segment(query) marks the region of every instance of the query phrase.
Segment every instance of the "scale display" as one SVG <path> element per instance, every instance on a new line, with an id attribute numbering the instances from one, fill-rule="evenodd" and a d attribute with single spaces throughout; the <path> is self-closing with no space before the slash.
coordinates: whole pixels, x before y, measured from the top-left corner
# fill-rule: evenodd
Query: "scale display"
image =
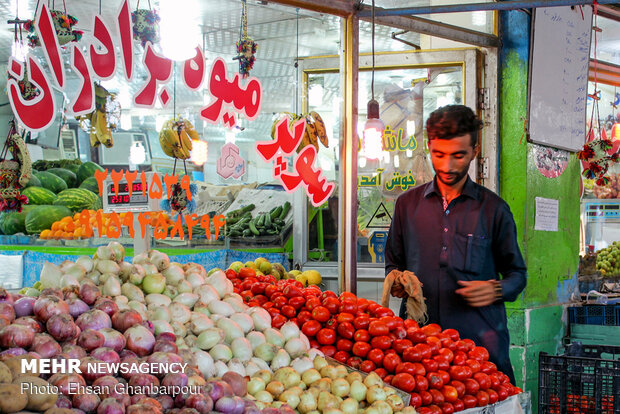
<path id="1" fill-rule="evenodd" d="M 116 194 L 114 183 L 108 179 L 104 181 L 104 193 L 102 199 L 104 212 L 129 212 L 156 211 L 160 209 L 158 206 L 159 200 L 149 199 L 148 190 L 143 196 L 143 183 L 139 181 L 131 183 L 132 191 L 131 197 L 129 194 L 129 183 L 120 181 L 118 188 L 120 190 Z"/>

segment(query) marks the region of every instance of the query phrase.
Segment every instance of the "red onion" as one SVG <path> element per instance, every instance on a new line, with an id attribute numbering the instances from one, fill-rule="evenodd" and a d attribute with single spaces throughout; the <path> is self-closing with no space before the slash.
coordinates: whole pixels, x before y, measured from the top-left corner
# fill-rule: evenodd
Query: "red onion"
<path id="1" fill-rule="evenodd" d="M 169 373 L 164 376 L 161 385 L 167 387 L 183 387 L 187 386 L 188 382 L 188 378 L 186 374 L 182 373 Z M 176 393 L 170 393 L 173 397 L 176 396 Z"/>
<path id="2" fill-rule="evenodd" d="M 125 360 L 123 359 L 131 357 L 133 358 L 137 358 L 137 355 L 133 352 L 126 349 L 123 349 L 119 354 L 119 355 L 121 358 L 121 360 Z"/>
<path id="3" fill-rule="evenodd" d="M 89 311 L 82 314 L 77 318 L 76 323 L 81 330 L 83 331 L 87 329 L 101 330 L 105 328 L 111 328 L 112 326 L 111 319 L 103 310 L 93 309 Z"/>
<path id="4" fill-rule="evenodd" d="M 36 345 L 34 341 L 31 349 L 38 354 L 43 358 L 47 359 L 59 354 L 62 352 L 62 348 L 54 339 L 50 337 L 49 339 L 37 341 Z"/>
<path id="5" fill-rule="evenodd" d="M 174 342 L 176 342 L 177 339 L 175 334 L 170 332 L 162 332 L 156 336 L 156 340 L 158 341 L 163 340 Z"/>
<path id="6" fill-rule="evenodd" d="M 13 306 L 15 313 L 16 317 L 28 316 L 33 314 L 33 306 L 36 301 L 36 297 L 22 297 L 15 302 Z"/>
<path id="7" fill-rule="evenodd" d="M 141 404 L 135 404 L 128 407 L 127 406 L 126 414 L 159 414 L 163 411 L 159 408 L 151 406 L 153 405 L 140 403 Z"/>
<path id="8" fill-rule="evenodd" d="M 108 375 L 107 369 L 100 369 L 100 365 L 103 362 L 93 357 L 88 356 L 80 359 L 80 370 L 84 379 L 89 382 L 92 382 L 101 377 Z M 89 370 L 89 365 L 92 367 Z"/>
<path id="9" fill-rule="evenodd" d="M 76 408 L 72 408 L 72 410 L 71 408 L 72 414 L 87 414 L 84 411 Z"/>
<path id="10" fill-rule="evenodd" d="M 13 324 L 13 325 L 6 326 L 0 330 L 0 346 L 7 348 L 17 347 L 26 348 L 30 347 L 34 339 L 34 332 L 26 326 Z"/>
<path id="11" fill-rule="evenodd" d="M 208 394 L 211 399 L 215 402 L 224 397 L 233 397 L 234 393 L 230 385 L 224 381 L 218 380 L 212 380 L 207 382 L 205 386 L 205 393 Z"/>
<path id="12" fill-rule="evenodd" d="M 257 408 L 255 402 L 250 400 L 244 399 L 244 410 L 243 414 L 261 414 L 261 409 Z"/>
<path id="13" fill-rule="evenodd" d="M 131 376 L 129 380 L 129 386 L 134 387 L 135 392 L 142 394 L 151 395 L 149 391 L 151 387 L 157 387 L 161 384 L 159 380 L 156 376 L 149 374 L 136 374 Z"/>
<path id="14" fill-rule="evenodd" d="M 58 297 L 53 295 L 46 296 L 40 296 L 35 302 L 33 306 L 33 311 L 36 316 L 43 322 L 47 322 L 50 317 L 54 315 L 65 314 L 69 314 L 69 308 L 66 302 Z"/>
<path id="15" fill-rule="evenodd" d="M 44 331 L 44 325 L 33 317 L 27 316 L 23 316 L 25 317 L 20 317 L 16 319 L 13 323 L 13 324 L 22 325 L 29 327 L 34 333 L 40 333 Z"/>
<path id="16" fill-rule="evenodd" d="M 215 402 L 214 406 L 216 410 L 228 414 L 242 414 L 244 409 L 244 405 L 243 400 L 239 397 L 223 397 L 219 399 Z"/>
<path id="17" fill-rule="evenodd" d="M 119 353 L 123 350 L 126 344 L 126 340 L 124 336 L 119 332 L 111 328 L 105 328 L 98 331 L 103 334 L 104 338 L 105 338 L 103 346 L 111 348 Z"/>
<path id="18" fill-rule="evenodd" d="M 140 359 L 136 356 L 128 356 L 121 359 L 121 361 L 129 367 L 129 369 L 121 372 L 121 378 L 128 380 L 133 376 L 138 374 L 136 367 L 140 364 Z"/>
<path id="19" fill-rule="evenodd" d="M 80 286 L 79 298 L 87 304 L 92 306 L 100 296 L 101 294 L 97 286 L 93 284 L 89 283 L 85 283 Z"/>
<path id="20" fill-rule="evenodd" d="M 174 406 L 174 401 L 171 396 L 165 395 L 161 395 L 155 398 L 161 405 L 163 410 L 166 411 L 171 410 Z"/>
<path id="21" fill-rule="evenodd" d="M 7 359 L 13 358 L 13 357 L 26 354 L 27 352 L 25 349 L 17 347 L 13 347 L 15 348 L 10 348 L 1 352 L 0 353 L 0 361 L 3 361 Z"/>
<path id="22" fill-rule="evenodd" d="M 247 382 L 245 378 L 239 374 L 232 371 L 228 371 L 222 376 L 222 380 L 228 383 L 231 387 L 235 395 L 241 397 L 245 396 L 247 393 Z"/>
<path id="23" fill-rule="evenodd" d="M 125 410 L 123 405 L 122 405 L 113 398 L 105 398 L 99 405 L 97 409 L 97 414 L 125 414 Z"/>
<path id="24" fill-rule="evenodd" d="M 73 407 L 83 411 L 87 414 L 91 414 L 96 412 L 97 408 L 101 401 L 98 395 L 93 393 L 86 393 L 82 394 L 75 394 L 72 399 Z"/>
<path id="25" fill-rule="evenodd" d="M 2 316 L 6 318 L 11 322 L 15 321 L 16 313 L 13 306 L 13 305 L 10 304 L 5 302 L 0 302 L 0 316 Z"/>
<path id="26" fill-rule="evenodd" d="M 133 394 L 135 395 L 131 396 L 130 401 L 131 405 L 137 404 L 142 400 L 146 398 L 149 398 L 144 394 Z"/>
<path id="27" fill-rule="evenodd" d="M 179 349 L 178 354 L 182 360 L 187 362 L 190 366 L 196 366 L 197 364 L 194 352 L 189 349 L 189 348 Z"/>
<path id="28" fill-rule="evenodd" d="M 64 344 L 62 348 L 62 352 L 69 358 L 77 359 L 81 359 L 87 355 L 85 349 L 77 345 L 71 344 Z"/>
<path id="29" fill-rule="evenodd" d="M 72 298 L 67 301 L 69 307 L 69 311 L 70 315 L 74 318 L 76 318 L 83 313 L 88 311 L 89 310 L 90 310 L 89 306 L 83 301 L 80 299 L 76 298 Z"/>
<path id="30" fill-rule="evenodd" d="M 124 335 L 127 341 L 126 345 L 128 349 L 134 352 L 141 357 L 150 354 L 154 348 L 155 340 L 154 336 L 148 329 L 141 325 L 135 325 L 125 331 Z"/>
<path id="31" fill-rule="evenodd" d="M 100 297 L 95 301 L 94 308 L 105 312 L 110 317 L 119 310 L 117 304 L 112 300 L 108 298 L 104 297 Z"/>
<path id="32" fill-rule="evenodd" d="M 141 325 L 148 329 L 151 333 L 152 334 L 154 335 L 155 329 L 154 331 L 154 326 L 152 322 L 147 320 L 145 320 L 141 322 Z"/>
<path id="33" fill-rule="evenodd" d="M 80 332 L 78 326 L 74 322 L 72 316 L 68 314 L 61 314 L 59 315 L 54 315 L 49 318 L 46 324 L 48 333 L 58 341 L 62 342 L 77 338 Z"/>
<path id="34" fill-rule="evenodd" d="M 65 374 L 56 374 L 51 377 L 48 382 L 57 387 L 58 387 L 60 393 L 69 396 L 75 393 L 75 392 L 80 386 L 85 387 L 86 383 L 84 377 L 78 374 L 67 373 Z"/>
<path id="35" fill-rule="evenodd" d="M 114 388 L 110 390 L 109 398 L 113 398 L 124 408 L 131 405 L 130 398 L 127 392 L 125 385 L 122 386 L 118 385 Z"/>
<path id="36" fill-rule="evenodd" d="M 190 394 L 186 392 L 184 393 L 179 393 L 174 399 L 174 401 L 175 407 L 180 408 L 185 407 L 187 399 L 189 398 Z"/>
<path id="37" fill-rule="evenodd" d="M 132 309 L 124 309 L 117 312 L 113 314 L 111 319 L 113 328 L 121 332 L 125 332 L 129 328 L 135 325 L 142 323 L 142 318 L 138 312 Z"/>
<path id="38" fill-rule="evenodd" d="M 64 395 L 60 394 L 57 399 L 56 402 L 56 407 L 61 408 L 71 409 L 72 407 L 72 403 L 70 398 Z"/>
<path id="39" fill-rule="evenodd" d="M 120 358 L 118 354 L 112 349 L 107 347 L 99 347 L 91 352 L 90 355 L 92 357 L 100 360 L 107 363 L 120 363 Z"/>
<path id="40" fill-rule="evenodd" d="M 61 289 L 48 288 L 44 288 L 40 293 L 39 297 L 48 296 L 55 296 L 60 299 L 63 299 L 64 295 Z"/>
<path id="41" fill-rule="evenodd" d="M 176 344 L 175 343 L 170 341 L 165 340 L 167 341 L 156 340 L 155 346 L 154 347 L 153 352 L 169 352 L 176 353 L 178 352 L 178 348 Z"/>
<path id="42" fill-rule="evenodd" d="M 208 414 L 213 410 L 214 404 L 212 400 L 209 396 L 202 394 L 191 394 L 187 399 L 185 403 L 186 407 L 195 409 L 201 414 Z"/>
<path id="43" fill-rule="evenodd" d="M 104 345 L 105 337 L 101 332 L 92 329 L 88 329 L 82 332 L 81 332 L 78 338 L 77 345 L 83 348 L 88 352 L 92 351 L 93 349 L 98 348 Z"/>
<path id="44" fill-rule="evenodd" d="M 11 322 L 8 318 L 4 316 L 0 316 L 0 328 L 2 328 L 11 324 Z"/>
<path id="45" fill-rule="evenodd" d="M 10 305 L 13 305 L 14 301 L 14 299 L 12 295 L 5 289 L 4 288 L 0 288 L 0 303 L 6 303 Z"/>
<path id="46" fill-rule="evenodd" d="M 92 384 L 93 387 L 99 387 L 103 391 L 99 395 L 102 400 L 108 398 L 113 391 L 115 387 L 119 382 L 118 380 L 111 375 L 106 375 L 95 380 Z"/>

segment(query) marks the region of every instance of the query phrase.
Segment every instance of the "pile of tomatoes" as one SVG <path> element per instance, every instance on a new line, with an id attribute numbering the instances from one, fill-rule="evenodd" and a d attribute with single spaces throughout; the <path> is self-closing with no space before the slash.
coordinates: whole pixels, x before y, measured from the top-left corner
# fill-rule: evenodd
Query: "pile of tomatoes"
<path id="1" fill-rule="evenodd" d="M 421 327 L 413 320 L 404 320 L 394 315 L 393 311 L 374 302 L 346 292 L 338 296 L 330 291 L 321 292 L 317 286 L 303 287 L 300 282 L 293 280 L 275 281 L 272 276 L 256 275 L 252 269 L 243 268 L 237 273 L 230 269 L 225 273 L 246 303 L 251 306 L 260 306 L 268 310 L 272 318 L 272 326 L 278 328 L 288 321 L 294 321 L 309 339 L 312 347 L 320 349 L 324 354 L 363 372 L 375 372 L 387 382 L 411 395 L 411 404 L 421 413 L 450 413 L 469 408 L 486 406 L 503 400 L 522 391 L 510 383 L 508 376 L 498 371 L 496 366 L 489 359 L 488 351 L 468 339 L 461 339 L 456 329 L 442 329 L 438 324 L 431 324 Z"/>

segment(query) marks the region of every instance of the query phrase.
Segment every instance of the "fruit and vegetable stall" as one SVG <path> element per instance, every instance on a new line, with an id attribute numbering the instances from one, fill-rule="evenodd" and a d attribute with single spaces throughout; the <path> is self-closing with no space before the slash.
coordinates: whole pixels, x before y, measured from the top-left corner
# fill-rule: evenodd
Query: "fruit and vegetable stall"
<path id="1" fill-rule="evenodd" d="M 320 275 L 317 271 L 288 272 L 280 265 L 261 258 L 252 263 L 234 263 L 227 269 L 206 269 L 198 263 L 180 264 L 156 249 L 128 258 L 121 243 L 113 242 L 98 248 L 95 254 L 57 265 L 46 263 L 36 283 L 15 293 L 0 291 L 0 390 L 0 412 L 99 413 L 293 413 L 450 413 L 468 409 L 478 410 L 490 404 L 514 402 L 520 392 L 488 359 L 488 351 L 469 340 L 460 338 L 458 331 L 433 324 L 420 327 L 415 321 L 398 319 L 389 308 L 346 292 L 339 295 L 320 289 Z M 51 367 L 65 366 L 73 361 L 80 370 L 50 372 Z M 272 274 L 275 268 L 280 280 Z"/>

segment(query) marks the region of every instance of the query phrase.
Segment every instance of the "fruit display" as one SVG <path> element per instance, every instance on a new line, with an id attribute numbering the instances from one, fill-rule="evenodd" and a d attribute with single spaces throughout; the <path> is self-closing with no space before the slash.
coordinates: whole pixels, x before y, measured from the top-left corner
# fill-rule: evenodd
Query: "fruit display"
<path id="1" fill-rule="evenodd" d="M 271 133 L 271 138 L 275 140 L 276 127 L 279 122 L 284 118 L 288 119 L 289 129 L 297 122 L 302 119 L 306 119 L 306 126 L 302 140 L 300 144 L 297 148 L 297 152 L 300 152 L 306 145 L 313 145 L 319 152 L 319 142 L 326 148 L 328 148 L 328 138 L 325 124 L 320 116 L 317 112 L 313 111 L 307 114 L 295 114 L 287 112 L 280 114 L 272 124 Z"/>
<path id="2" fill-rule="evenodd" d="M 58 193 L 68 188 L 67 183 L 61 178 L 59 176 L 46 171 L 42 171 L 44 172 L 40 172 L 33 174 L 38 178 L 41 183 L 41 186 L 53 192 L 54 193 Z"/>
<path id="3" fill-rule="evenodd" d="M 78 188 L 72 188 L 61 191 L 58 195 L 53 204 L 67 207 L 74 212 L 79 212 L 83 210 L 93 209 L 96 210 L 101 208 L 102 206 L 101 198 L 96 194 L 89 190 Z"/>
<path id="4" fill-rule="evenodd" d="M 76 118 L 79 122 L 81 128 L 89 134 L 91 147 L 95 148 L 102 144 L 108 148 L 112 147 L 114 142 L 111 129 L 115 129 L 120 115 L 120 108 L 115 95 L 109 92 L 99 84 L 95 84 L 95 109 L 92 113 L 80 116 Z"/>
<path id="5" fill-rule="evenodd" d="M 283 205 L 272 208 L 269 212 L 260 213 L 253 217 L 251 211 L 255 208 L 254 204 L 250 204 L 240 209 L 226 213 L 226 235 L 229 237 L 254 237 L 280 234 L 284 227 L 288 215 L 291 209 L 291 203 L 287 201 Z"/>
<path id="6" fill-rule="evenodd" d="M 596 269 L 600 272 L 603 277 L 616 276 L 620 275 L 620 246 L 618 241 L 614 241 L 609 247 L 600 250 L 596 252 Z"/>
<path id="7" fill-rule="evenodd" d="M 199 136 L 196 130 L 189 120 L 179 117 L 172 119 L 165 122 L 159 134 L 160 145 L 165 154 L 171 157 L 185 160 L 190 158 L 192 147 L 192 140 L 198 140 Z"/>
<path id="8" fill-rule="evenodd" d="M 609 174 L 609 182 L 604 186 L 600 186 L 595 183 L 592 184 L 592 192 L 595 197 L 599 199 L 614 199 L 619 198 L 620 194 L 620 174 L 615 174 L 611 173 L 613 174 Z"/>
<path id="9" fill-rule="evenodd" d="M 298 270 L 292 270 L 287 272 L 283 265 L 279 263 L 271 263 L 264 258 L 260 257 L 252 261 L 244 263 L 237 261 L 230 264 L 229 268 L 232 272 L 227 271 L 227 275 L 235 287 L 239 287 L 244 279 L 258 278 L 260 276 L 273 276 L 276 281 L 290 279 L 299 281 L 304 287 L 308 285 L 320 285 L 322 282 L 321 274 L 315 270 L 306 270 L 302 272 Z M 272 279 L 261 277 L 259 281 L 264 282 Z"/>

